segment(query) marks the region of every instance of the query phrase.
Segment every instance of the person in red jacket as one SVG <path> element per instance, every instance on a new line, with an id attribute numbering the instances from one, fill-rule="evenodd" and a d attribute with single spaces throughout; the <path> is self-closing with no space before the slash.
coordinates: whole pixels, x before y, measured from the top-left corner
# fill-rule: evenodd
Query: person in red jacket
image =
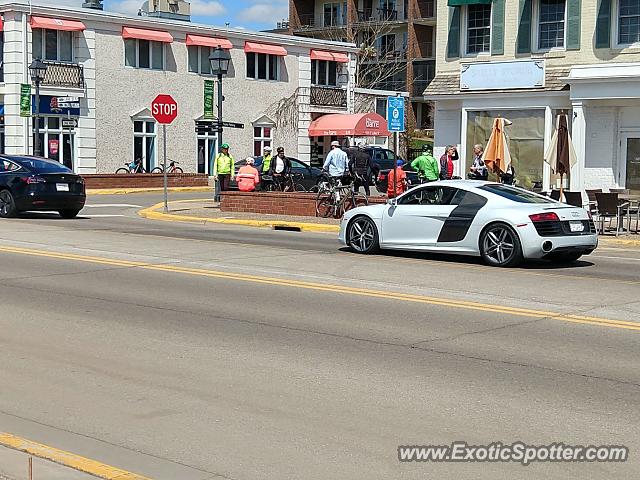
<path id="1" fill-rule="evenodd" d="M 455 161 L 459 159 L 458 153 L 456 148 L 449 144 L 446 148 L 445 152 L 440 158 L 440 179 L 443 180 L 451 179 L 453 177 L 454 167 L 453 161 Z"/>
<path id="2" fill-rule="evenodd" d="M 394 170 L 390 170 L 387 176 L 388 183 L 387 190 L 387 194 L 388 198 L 394 198 L 401 194 L 405 192 L 407 185 L 406 177 L 407 178 L 406 172 L 403 169 L 404 162 L 401 160 L 397 160 L 397 166 Z"/>
<path id="3" fill-rule="evenodd" d="M 251 157 L 247 157 L 245 161 L 246 165 L 240 168 L 238 172 L 237 177 L 238 189 L 241 191 L 255 191 L 256 185 L 260 183 L 260 178 L 258 170 L 253 166 L 255 160 Z"/>

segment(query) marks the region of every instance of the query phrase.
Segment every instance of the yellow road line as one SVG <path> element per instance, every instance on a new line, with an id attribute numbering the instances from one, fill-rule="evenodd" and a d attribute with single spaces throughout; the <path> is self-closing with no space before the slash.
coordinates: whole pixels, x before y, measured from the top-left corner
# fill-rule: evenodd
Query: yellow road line
<path id="1" fill-rule="evenodd" d="M 65 451 L 29 440 L 7 433 L 0 432 L 0 445 L 27 453 L 33 456 L 49 460 L 54 462 L 95 476 L 103 479 L 112 480 L 150 480 L 149 478 L 87 458 Z"/>
<path id="2" fill-rule="evenodd" d="M 236 273 L 171 265 L 109 259 L 104 257 L 98 257 L 5 246 L 0 246 L 0 252 L 83 262 L 116 266 L 140 268 L 146 270 L 184 274 L 204 277 L 217 278 L 287 287 L 378 298 L 389 300 L 396 300 L 433 305 L 451 308 L 535 318 L 547 318 L 552 320 L 640 331 L 640 322 L 635 322 L 580 315 L 566 314 L 558 312 L 497 305 L 454 299 L 445 299 L 415 294 L 410 294 L 328 284 L 254 275 Z"/>
<path id="3" fill-rule="evenodd" d="M 252 220 L 229 218 L 214 218 L 191 216 L 172 214 L 167 214 L 157 211 L 163 207 L 164 203 L 159 203 L 151 207 L 139 211 L 138 214 L 143 217 L 148 219 L 172 222 L 183 222 L 203 224 L 225 224 L 246 226 L 264 228 L 283 227 L 300 229 L 301 231 L 335 233 L 339 232 L 339 225 L 290 221 L 272 220 Z"/>

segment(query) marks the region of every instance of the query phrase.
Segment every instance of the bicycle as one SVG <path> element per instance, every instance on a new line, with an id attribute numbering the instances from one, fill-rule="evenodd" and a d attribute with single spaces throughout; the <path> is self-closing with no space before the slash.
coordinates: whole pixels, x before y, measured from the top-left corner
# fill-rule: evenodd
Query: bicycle
<path id="1" fill-rule="evenodd" d="M 170 174 L 179 174 L 184 173 L 182 168 L 180 167 L 175 166 L 181 162 L 171 160 L 169 166 L 167 173 Z M 165 168 L 161 165 L 157 166 L 151 170 L 151 174 L 156 174 L 163 173 L 164 169 Z"/>
<path id="2" fill-rule="evenodd" d="M 368 205 L 368 197 L 357 192 L 356 193 L 354 181 L 343 185 L 341 179 L 332 179 L 331 181 L 318 183 L 318 193 L 316 197 L 316 216 L 326 218 L 330 217 L 337 218 L 341 218 L 347 210 L 360 206 L 364 206 Z"/>
<path id="3" fill-rule="evenodd" d="M 277 191 L 286 192 L 306 192 L 306 188 L 299 182 L 304 178 L 302 174 L 299 173 L 287 174 L 284 178 L 281 176 L 262 175 L 263 186 L 264 184 L 263 190 L 271 192 Z"/>
<path id="4" fill-rule="evenodd" d="M 115 174 L 136 174 L 140 173 L 144 174 L 146 171 L 143 166 L 142 159 L 139 158 L 129 163 L 125 163 L 126 169 L 125 167 L 121 167 L 116 170 Z"/>

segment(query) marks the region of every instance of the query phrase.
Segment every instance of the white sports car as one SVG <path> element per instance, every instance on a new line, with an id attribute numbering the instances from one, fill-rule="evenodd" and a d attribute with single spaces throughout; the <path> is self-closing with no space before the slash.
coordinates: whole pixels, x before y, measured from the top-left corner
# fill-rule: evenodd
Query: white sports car
<path id="1" fill-rule="evenodd" d="M 384 204 L 371 205 L 349 210 L 342 220 L 339 238 L 341 243 L 360 253 L 372 253 L 380 249 L 411 250 L 481 256 L 487 264 L 501 267 L 514 266 L 522 260 L 544 258 L 558 262 L 571 262 L 593 251 L 598 246 L 598 236 L 589 211 L 582 208 L 574 207 L 522 189 L 492 182 L 464 180 L 450 180 L 423 184 Z"/>

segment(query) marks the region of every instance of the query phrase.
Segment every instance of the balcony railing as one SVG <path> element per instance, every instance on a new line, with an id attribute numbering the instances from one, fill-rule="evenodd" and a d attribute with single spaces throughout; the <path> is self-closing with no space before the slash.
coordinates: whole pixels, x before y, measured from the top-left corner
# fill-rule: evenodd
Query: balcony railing
<path id="1" fill-rule="evenodd" d="M 398 20 L 398 14 L 397 10 L 388 9 L 380 8 L 375 9 L 369 8 L 365 8 L 364 10 L 358 11 L 358 22 L 381 22 L 394 21 Z"/>
<path id="2" fill-rule="evenodd" d="M 403 80 L 384 80 L 377 82 L 368 87 L 369 88 L 380 90 L 395 91 L 406 91 L 406 82 Z"/>
<path id="3" fill-rule="evenodd" d="M 42 82 L 43 85 L 76 88 L 84 88 L 85 82 L 83 70 L 83 66 L 75 63 L 51 61 L 45 60 L 44 62 L 47 66 L 46 74 Z"/>
<path id="4" fill-rule="evenodd" d="M 415 96 L 423 96 L 425 90 L 431 81 L 432 80 L 414 80 L 413 82 L 412 95 Z"/>
<path id="5" fill-rule="evenodd" d="M 426 42 L 418 42 L 416 54 L 416 58 L 422 59 L 427 58 L 425 59 L 430 59 L 434 57 L 434 45 L 432 41 L 428 41 Z"/>
<path id="6" fill-rule="evenodd" d="M 304 14 L 299 16 L 300 24 L 298 28 L 301 29 L 315 28 L 316 27 L 315 16 L 314 14 Z"/>
<path id="7" fill-rule="evenodd" d="M 340 28 L 346 26 L 346 19 L 347 18 L 327 15 L 328 16 L 316 17 L 314 14 L 300 15 L 300 26 L 296 29 L 300 30 L 326 28 Z"/>
<path id="8" fill-rule="evenodd" d="M 343 108 L 347 108 L 347 94 L 346 89 L 339 87 L 311 86 L 310 105 Z"/>
<path id="9" fill-rule="evenodd" d="M 423 19 L 435 17 L 435 0 L 418 0 L 417 5 L 417 11 L 416 16 Z"/>

